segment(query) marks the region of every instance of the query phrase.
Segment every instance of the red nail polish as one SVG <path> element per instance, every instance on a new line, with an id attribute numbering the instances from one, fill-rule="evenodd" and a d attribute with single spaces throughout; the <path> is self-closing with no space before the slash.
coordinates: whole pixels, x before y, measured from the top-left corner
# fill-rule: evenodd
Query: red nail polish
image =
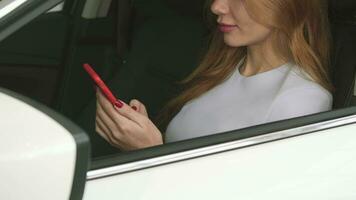
<path id="1" fill-rule="evenodd" d="M 137 107 L 136 106 L 132 106 L 132 109 L 136 111 L 137 111 Z"/>
<path id="2" fill-rule="evenodd" d="M 123 103 L 120 101 L 116 101 L 114 105 L 119 108 L 122 108 L 123 107 Z"/>

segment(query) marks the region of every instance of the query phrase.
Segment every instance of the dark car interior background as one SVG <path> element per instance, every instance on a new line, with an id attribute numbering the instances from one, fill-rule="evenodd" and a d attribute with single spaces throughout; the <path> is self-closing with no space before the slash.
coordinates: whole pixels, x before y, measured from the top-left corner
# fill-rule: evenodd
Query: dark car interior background
<path id="1" fill-rule="evenodd" d="M 0 87 L 7 88 L 30 97 L 60 112 L 81 126 L 89 135 L 91 139 L 93 157 L 98 157 L 119 152 L 96 135 L 94 130 L 95 102 L 93 83 L 82 68 L 82 63 L 91 63 L 118 97 L 126 102 L 134 98 L 140 99 L 147 107 L 151 119 L 155 118 L 165 103 L 181 90 L 177 82 L 187 76 L 197 65 L 206 48 L 209 32 L 209 27 L 204 16 L 204 0 L 189 1 L 185 0 L 138 0 L 102 1 L 101 8 L 102 15 L 93 18 L 83 17 L 83 10 L 85 6 L 85 0 L 74 1 L 65 1 L 62 11 L 45 13 L 0 43 Z M 356 63 L 356 0 L 329 0 L 329 11 L 333 38 L 332 61 L 332 80 L 335 87 L 334 100 L 334 109 L 356 105 L 354 90 Z"/>

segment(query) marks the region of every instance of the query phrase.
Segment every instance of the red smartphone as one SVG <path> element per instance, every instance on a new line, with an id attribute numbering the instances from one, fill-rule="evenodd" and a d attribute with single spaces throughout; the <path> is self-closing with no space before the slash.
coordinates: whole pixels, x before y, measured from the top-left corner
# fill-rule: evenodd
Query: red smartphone
<path id="1" fill-rule="evenodd" d="M 95 83 L 100 89 L 107 99 L 114 105 L 118 107 L 122 107 L 122 103 L 118 100 L 117 99 L 106 85 L 102 80 L 100 77 L 93 69 L 89 64 L 85 63 L 84 65 L 83 63 L 83 67 L 87 72 L 93 80 Z"/>

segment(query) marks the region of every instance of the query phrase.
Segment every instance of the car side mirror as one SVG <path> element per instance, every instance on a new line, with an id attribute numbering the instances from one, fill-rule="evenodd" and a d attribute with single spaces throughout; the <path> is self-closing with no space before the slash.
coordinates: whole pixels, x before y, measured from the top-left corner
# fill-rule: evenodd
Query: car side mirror
<path id="1" fill-rule="evenodd" d="M 59 114 L 48 108 L 30 99 L 5 89 L 0 88 L 0 178 L 0 199 L 34 199 L 38 200 L 71 199 L 81 199 L 83 195 L 90 154 L 89 156 L 89 151 L 90 145 L 88 136 L 76 125 Z"/>

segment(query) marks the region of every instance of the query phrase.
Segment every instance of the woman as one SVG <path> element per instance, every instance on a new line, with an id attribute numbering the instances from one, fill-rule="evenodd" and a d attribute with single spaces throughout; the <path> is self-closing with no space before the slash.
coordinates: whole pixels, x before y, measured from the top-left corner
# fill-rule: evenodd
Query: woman
<path id="1" fill-rule="evenodd" d="M 167 127 L 165 134 L 165 142 L 172 142 L 251 126 L 330 110 L 332 103 L 331 86 L 327 74 L 329 33 L 326 14 L 322 0 L 213 0 L 210 5 L 212 13 L 216 15 L 217 27 L 213 35 L 209 49 L 199 67 L 187 78 L 183 82 L 187 89 L 179 96 L 170 102 L 161 116 L 163 127 Z M 103 96 L 100 92 L 97 92 L 97 106 L 96 131 L 111 144 L 123 150 L 131 150 L 163 144 L 163 137 L 160 131 L 149 119 L 144 105 L 137 100 L 132 100 L 129 105 L 121 102 L 114 108 Z"/>

